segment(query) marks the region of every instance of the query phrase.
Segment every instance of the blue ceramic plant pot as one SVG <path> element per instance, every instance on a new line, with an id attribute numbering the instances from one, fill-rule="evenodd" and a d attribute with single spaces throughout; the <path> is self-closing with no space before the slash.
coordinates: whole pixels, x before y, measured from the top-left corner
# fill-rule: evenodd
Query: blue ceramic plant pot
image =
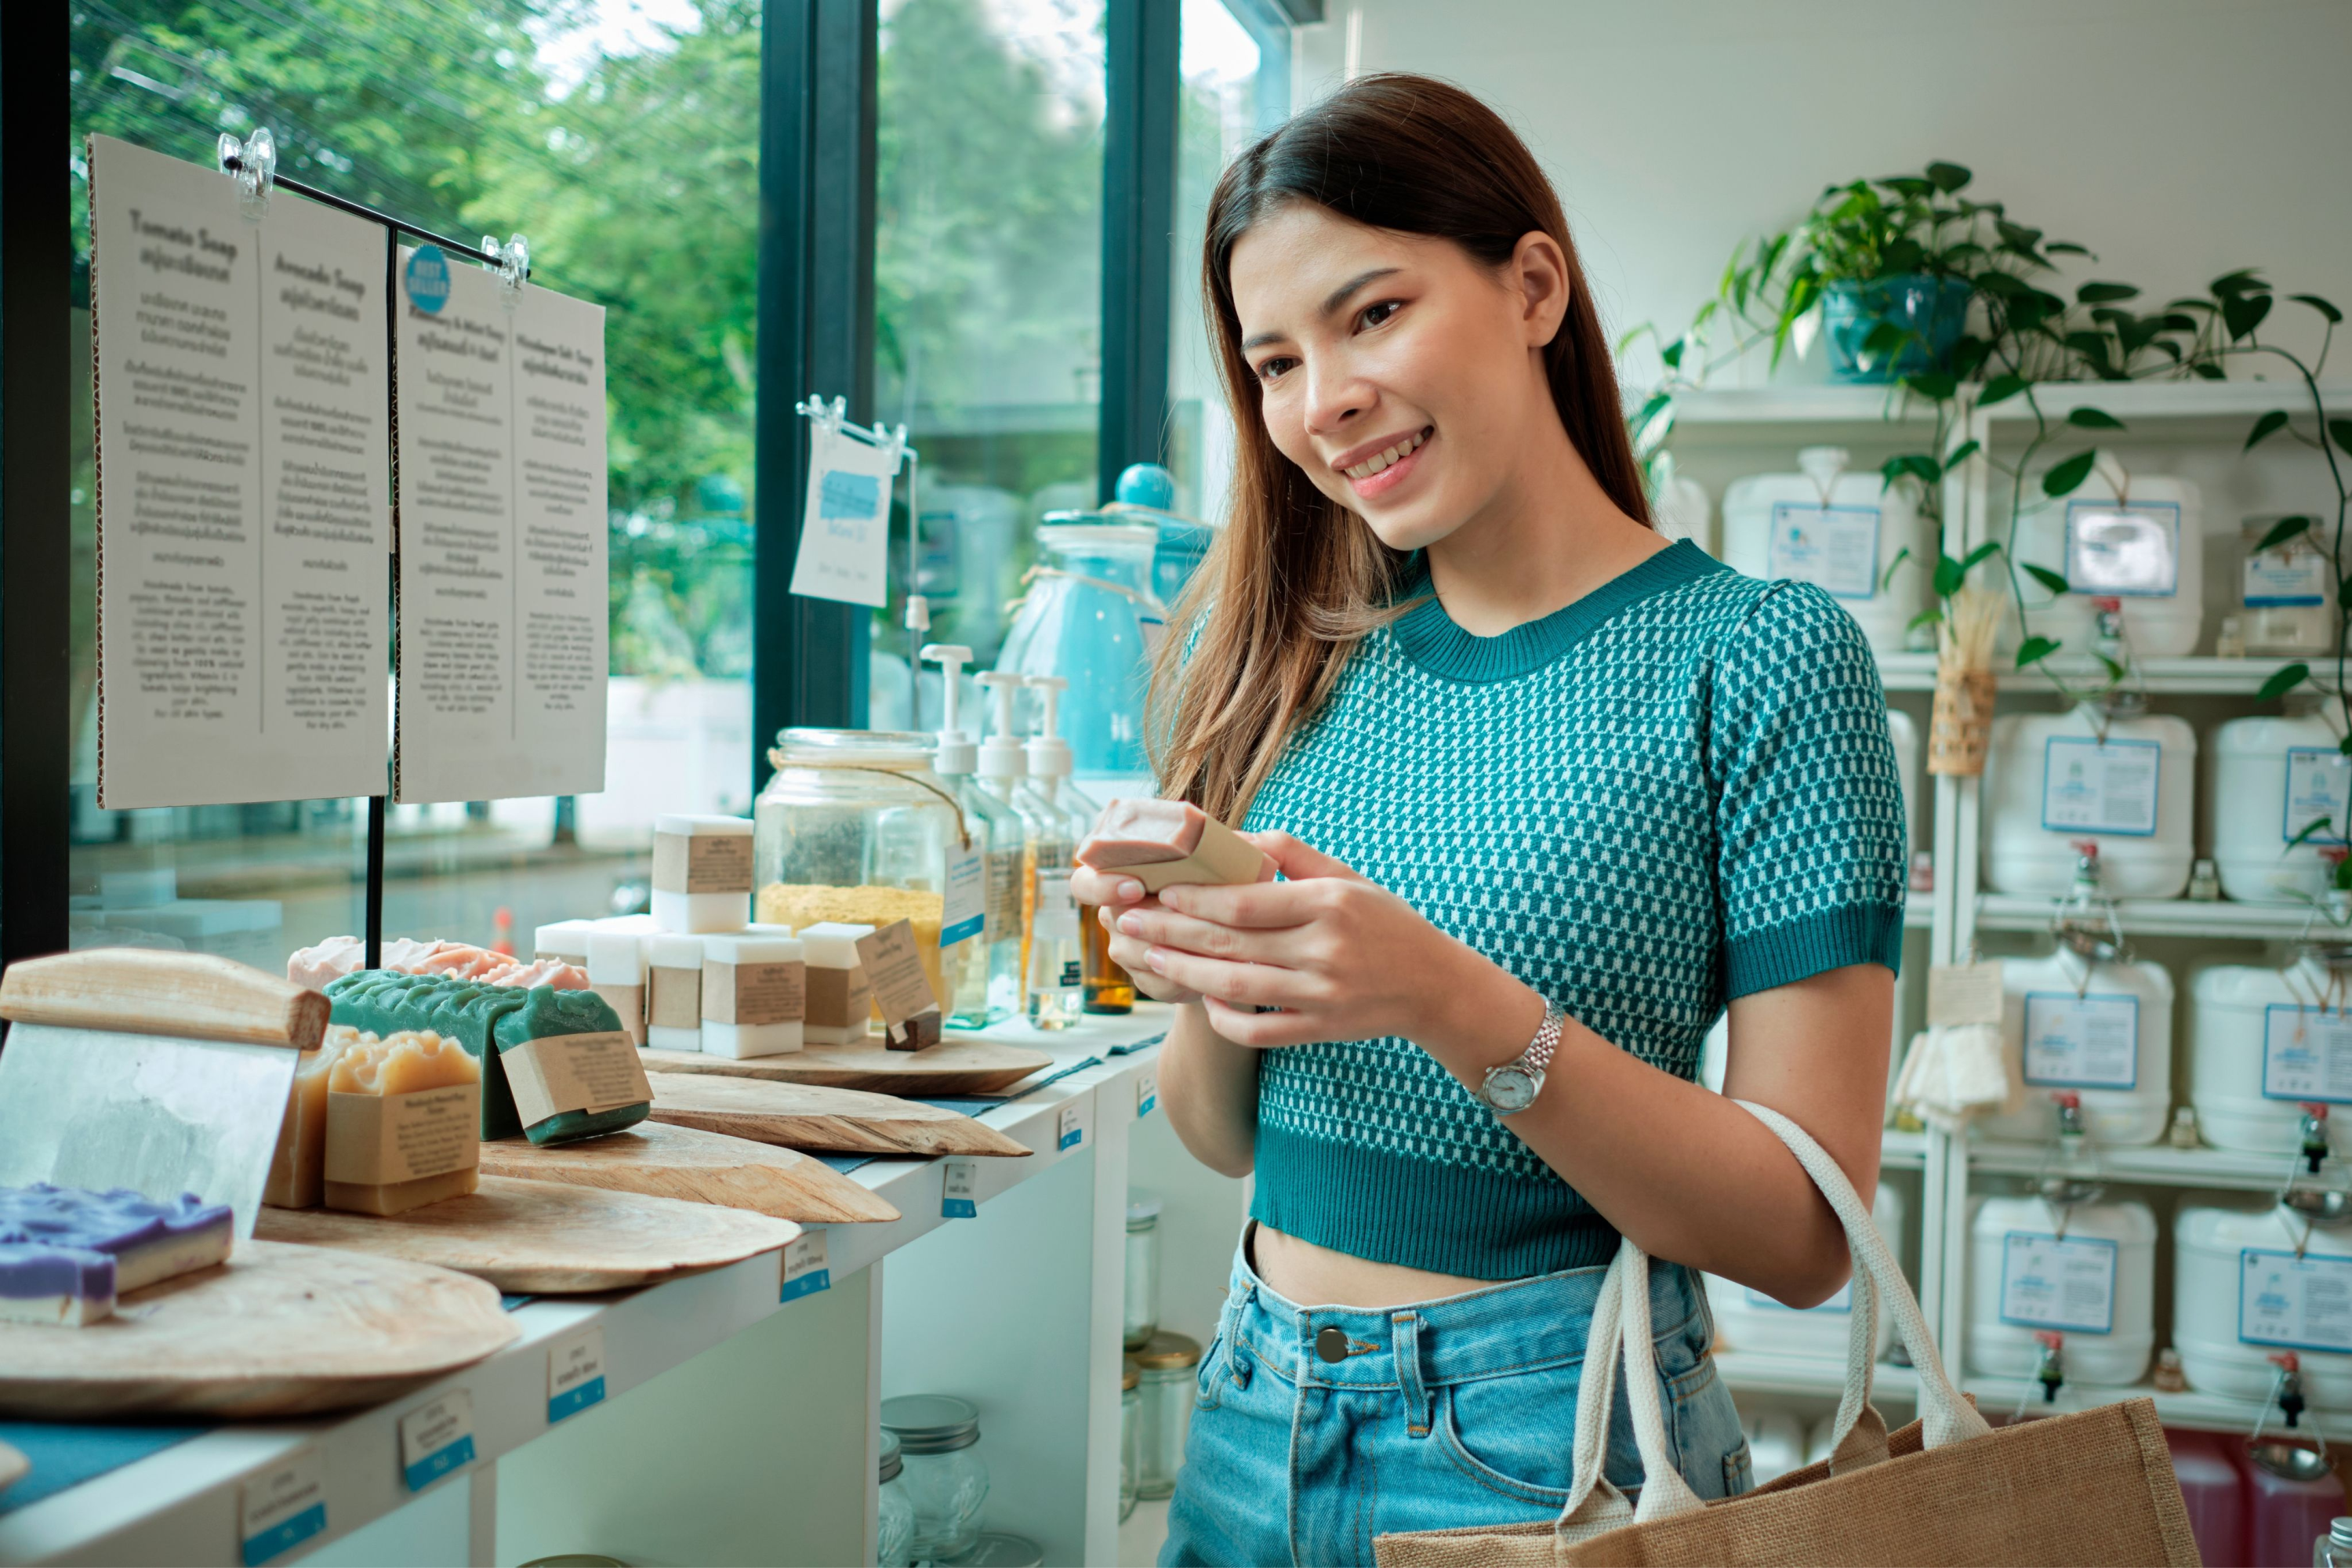
<path id="1" fill-rule="evenodd" d="M 1845 280 L 1826 285 L 1822 292 L 1823 324 L 1832 378 L 1841 382 L 1875 384 L 1948 366 L 1949 354 L 1963 331 L 1972 289 L 1965 281 L 1921 274 L 1908 274 L 1864 281 Z M 1886 321 L 1917 335 L 1896 355 L 1877 354 L 1864 363 L 1863 346 L 1875 328 Z"/>

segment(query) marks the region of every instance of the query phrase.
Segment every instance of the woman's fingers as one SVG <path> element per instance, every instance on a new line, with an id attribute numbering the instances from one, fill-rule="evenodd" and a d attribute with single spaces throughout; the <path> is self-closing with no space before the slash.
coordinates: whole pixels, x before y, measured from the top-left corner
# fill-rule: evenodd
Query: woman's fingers
<path id="1" fill-rule="evenodd" d="M 1237 928 L 1178 913 L 1163 905 L 1160 907 L 1133 907 L 1117 914 L 1110 930 L 1150 945 L 1179 949 L 1192 953 L 1241 963 L 1282 963 L 1289 958 L 1288 931 Z"/>
<path id="2" fill-rule="evenodd" d="M 1216 1034 L 1234 1044 L 1254 1048 L 1272 1048 L 1313 1043 L 1326 1038 L 1328 1032 L 1318 1025 L 1313 1015 L 1292 1011 L 1259 1012 L 1253 1008 L 1237 1008 L 1215 997 L 1203 997 L 1204 1009 Z"/>
<path id="3" fill-rule="evenodd" d="M 1327 892 L 1311 883 L 1268 883 L 1226 885 L 1175 885 L 1162 889 L 1160 902 L 1168 909 L 1223 926 L 1264 930 L 1295 927 L 1314 919 L 1326 906 Z"/>
<path id="4" fill-rule="evenodd" d="M 1177 949 L 1154 945 L 1148 949 L 1144 961 L 1149 971 L 1164 976 L 1205 997 L 1218 998 L 1237 1007 L 1273 1006 L 1295 1007 L 1318 1005 L 1327 999 L 1314 978 L 1277 965 L 1234 962 L 1206 957 Z"/>
<path id="5" fill-rule="evenodd" d="M 1103 870 L 1079 864 L 1073 868 L 1071 889 L 1074 899 L 1080 904 L 1121 907 L 1143 901 L 1147 890 L 1141 882 L 1131 875 L 1117 870 Z"/>

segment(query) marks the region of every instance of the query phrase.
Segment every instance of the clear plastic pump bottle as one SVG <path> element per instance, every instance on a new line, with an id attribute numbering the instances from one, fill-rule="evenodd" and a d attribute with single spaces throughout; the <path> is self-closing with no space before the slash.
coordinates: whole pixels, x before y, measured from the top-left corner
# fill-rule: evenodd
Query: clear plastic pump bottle
<path id="1" fill-rule="evenodd" d="M 964 1028 L 980 1028 L 1011 1016 L 1019 1005 L 1020 947 L 1016 887 L 1027 831 L 1017 811 L 975 779 L 979 751 L 970 733 L 958 727 L 961 671 L 972 657 L 970 647 L 953 645 L 926 645 L 918 657 L 941 665 L 946 702 L 934 769 L 964 812 L 966 827 L 983 858 L 986 912 L 982 934 L 966 940 L 978 945 L 978 953 L 959 966 L 942 965 L 958 977 L 948 1008 L 949 1022 Z M 1000 900 L 996 889 L 1000 874 L 1013 898 Z"/>
<path id="2" fill-rule="evenodd" d="M 1013 730 L 1014 698 L 1024 683 L 1018 673 L 998 670 L 981 673 L 974 679 L 990 698 L 993 723 L 979 751 L 978 775 L 980 788 L 1013 814 L 1021 826 L 1021 846 L 1009 853 L 992 849 L 985 868 L 990 921 L 1011 934 L 1014 958 L 1001 994 L 992 990 L 991 1009 L 1001 1005 L 1007 1016 L 1025 1013 L 1033 909 L 1033 866 L 1041 837 L 1049 837 L 1049 824 L 1033 813 L 1026 799 L 1027 754 Z"/>
<path id="3" fill-rule="evenodd" d="M 1041 825 L 1034 847 L 1031 884 L 1031 938 L 1026 969 L 1029 1018 L 1034 1026 L 1045 1029 L 1069 1027 L 1081 1020 L 1084 996 L 1084 955 L 1080 934 L 1081 912 L 1069 889 L 1076 847 L 1091 826 L 1096 809 L 1069 783 L 1074 762 L 1069 745 L 1058 733 L 1058 698 L 1068 683 L 1063 676 L 1028 676 L 1027 684 L 1038 693 L 1042 715 L 1039 732 L 1025 743 L 1029 780 L 1020 794 L 1027 815 Z"/>

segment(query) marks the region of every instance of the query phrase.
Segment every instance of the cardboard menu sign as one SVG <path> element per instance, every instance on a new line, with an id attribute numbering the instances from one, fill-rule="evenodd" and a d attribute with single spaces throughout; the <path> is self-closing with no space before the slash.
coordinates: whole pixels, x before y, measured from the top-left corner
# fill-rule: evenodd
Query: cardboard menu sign
<path id="1" fill-rule="evenodd" d="M 889 1049 L 916 1051 L 939 1043 L 941 1037 L 940 1007 L 922 963 L 910 922 L 902 918 L 856 941 L 861 965 L 868 977 L 884 1020 Z"/>

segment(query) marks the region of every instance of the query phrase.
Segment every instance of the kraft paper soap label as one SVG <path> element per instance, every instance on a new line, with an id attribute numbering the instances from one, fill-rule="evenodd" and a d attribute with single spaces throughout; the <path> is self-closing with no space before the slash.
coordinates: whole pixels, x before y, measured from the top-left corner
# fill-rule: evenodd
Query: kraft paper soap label
<path id="1" fill-rule="evenodd" d="M 2023 1075 L 2026 1084 L 2041 1087 L 2130 1089 L 2137 1085 L 2137 1068 L 2138 999 L 2129 994 L 2029 993 L 2024 1000 Z"/>
<path id="2" fill-rule="evenodd" d="M 2352 1352 L 2352 1259 L 2306 1255 L 2299 1259 L 2290 1251 L 2249 1248 L 2242 1251 L 2238 1337 L 2242 1342 L 2339 1353 Z"/>
<path id="3" fill-rule="evenodd" d="M 1969 964 L 1931 966 L 1928 984 L 1927 1019 L 1929 1026 L 1949 1027 L 1982 1025 L 1998 1026 L 2002 1020 L 2003 995 L 2000 966 L 1997 962 Z"/>
<path id="4" fill-rule="evenodd" d="M 751 1026 L 802 1020 L 806 1002 L 806 968 L 801 961 L 740 964 L 708 960 L 701 973 L 701 1016 L 709 1021 Z"/>
<path id="5" fill-rule="evenodd" d="M 620 984 L 596 982 L 591 988 L 611 1006 L 633 1038 L 640 1038 L 646 1023 L 646 987 L 642 984 Z"/>
<path id="6" fill-rule="evenodd" d="M 861 1026 L 869 1018 L 873 1006 L 873 990 L 862 967 L 845 968 L 810 965 L 805 970 L 804 1019 L 808 1026 L 824 1028 L 841 1028 Z"/>
<path id="7" fill-rule="evenodd" d="M 2263 1098 L 2305 1102 L 2352 1103 L 2352 1020 L 2340 1013 L 2287 1004 L 2273 1004 L 2265 1007 L 2263 1087 Z"/>
<path id="8" fill-rule="evenodd" d="M 655 837 L 651 885 L 660 891 L 693 894 L 749 893 L 752 888 L 752 837 L 749 835 L 680 835 L 657 832 Z"/>
<path id="9" fill-rule="evenodd" d="M 339 1092 L 328 1094 L 325 1174 L 327 1182 L 375 1185 L 412 1181 L 474 1167 L 478 1163 L 481 1085 L 476 1082 L 389 1096 Z"/>
<path id="10" fill-rule="evenodd" d="M 939 1003 L 921 962 L 910 921 L 901 919 L 856 940 L 856 949 L 893 1045 L 907 1048 L 919 1048 L 919 1044 L 936 1043 L 939 1037 Z"/>
<path id="11" fill-rule="evenodd" d="M 2042 1233 L 2009 1232 L 2004 1238 L 2000 1296 L 2000 1321 L 2013 1325 L 2106 1334 L 2112 1332 L 2118 1251 L 2116 1242 L 2098 1238 L 2065 1239 Z"/>
<path id="12" fill-rule="evenodd" d="M 328 1519 L 321 1461 L 315 1447 L 306 1444 L 238 1489 L 240 1556 L 247 1568 L 257 1568 L 324 1531 Z"/>
<path id="13" fill-rule="evenodd" d="M 677 968 L 656 966 L 649 969 L 649 993 L 646 1012 L 646 1020 L 653 1027 L 698 1029 L 702 1014 L 700 992 L 703 972 L 700 968 Z"/>
<path id="14" fill-rule="evenodd" d="M 635 1047 L 624 1032 L 613 1031 L 537 1037 L 500 1052 L 521 1123 L 527 1129 L 569 1110 L 593 1113 L 651 1101 L 650 1086 Z"/>

